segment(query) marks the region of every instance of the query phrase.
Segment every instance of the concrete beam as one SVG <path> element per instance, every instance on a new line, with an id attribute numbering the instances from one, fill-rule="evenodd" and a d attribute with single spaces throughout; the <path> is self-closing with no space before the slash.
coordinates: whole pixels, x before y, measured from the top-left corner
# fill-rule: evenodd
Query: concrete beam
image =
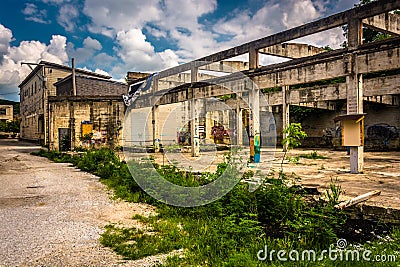
<path id="1" fill-rule="evenodd" d="M 296 59 L 291 61 L 242 72 L 246 75 L 250 76 L 259 88 L 272 88 L 276 86 L 282 86 L 285 84 L 293 85 L 318 81 L 347 76 L 356 65 L 359 74 L 395 69 L 400 69 L 400 38 L 393 38 L 383 42 L 365 45 L 354 51 L 355 56 L 353 61 L 349 56 L 346 50 L 342 50 L 330 52 L 303 59 Z M 242 75 L 232 74 L 226 76 L 217 78 L 192 84 L 184 84 L 172 89 L 158 91 L 156 95 L 160 96 L 159 104 L 167 104 L 181 102 L 187 100 L 192 88 L 195 88 L 196 98 L 206 98 L 241 92 L 245 92 L 246 90 L 242 81 Z M 291 90 L 290 94 L 299 99 L 298 102 L 309 102 L 344 99 L 346 98 L 346 88 L 341 85 L 330 85 L 330 86 L 318 88 L 313 88 L 313 94 L 310 89 L 295 90 Z M 365 81 L 365 90 L 364 94 L 367 96 L 374 95 L 397 94 L 400 90 L 396 84 L 400 84 L 398 76 L 390 76 L 377 78 Z M 134 106 L 138 108 L 147 106 L 151 104 L 147 95 L 142 95 L 135 101 Z M 280 101 L 278 100 L 270 100 L 270 106 Z M 271 94 L 270 98 L 274 99 L 274 94 Z M 275 97 L 278 99 L 282 97 Z"/>
<path id="2" fill-rule="evenodd" d="M 398 95 L 382 95 L 380 96 L 370 96 L 364 97 L 364 101 L 372 102 L 382 104 L 393 106 L 399 106 L 399 100 L 400 100 Z"/>
<path id="3" fill-rule="evenodd" d="M 351 54 L 344 50 L 339 50 L 317 55 L 306 59 L 298 59 L 270 66 L 266 66 L 253 71 L 243 72 L 251 77 L 260 88 L 271 88 L 288 84 L 293 85 L 346 76 L 356 67 L 359 74 L 363 74 L 395 69 L 400 69 L 400 38 L 392 38 L 392 39 L 373 44 L 367 44 L 362 46 L 358 49 L 350 52 L 357 55 L 355 58 L 356 61 L 351 61 Z"/>
<path id="4" fill-rule="evenodd" d="M 349 19 L 362 19 L 395 10 L 400 8 L 400 1 L 396 0 L 382 0 L 378 1 L 374 1 L 368 4 L 358 7 L 312 22 L 269 36 L 234 47 L 196 60 L 199 64 L 198 67 L 208 64 L 204 62 L 217 62 L 247 53 L 248 53 L 250 49 L 259 49 L 283 43 L 292 40 L 338 27 L 348 23 Z M 191 66 L 191 62 L 190 62 L 165 70 L 159 73 L 159 78 L 167 77 L 172 75 L 190 70 Z"/>
<path id="5" fill-rule="evenodd" d="M 311 45 L 295 43 L 284 43 L 276 45 L 260 49 L 259 53 L 276 56 L 292 59 L 296 58 L 300 58 L 312 56 L 318 54 L 325 52 L 327 52 L 325 49 L 316 47 Z"/>
<path id="6" fill-rule="evenodd" d="M 336 110 L 336 104 L 335 102 L 325 101 L 319 101 L 317 102 L 310 102 L 295 104 L 294 105 L 303 107 L 314 108 L 329 110 L 333 110 L 332 111 Z"/>
<path id="7" fill-rule="evenodd" d="M 400 33 L 400 17 L 398 14 L 384 13 L 385 14 L 381 14 L 371 17 L 362 20 L 364 26 L 372 29 L 392 35 L 399 35 Z"/>
<path id="8" fill-rule="evenodd" d="M 248 62 L 236 61 L 219 61 L 221 62 L 216 62 L 200 67 L 201 70 L 205 70 L 210 71 L 228 73 L 232 73 L 249 69 L 249 64 Z"/>

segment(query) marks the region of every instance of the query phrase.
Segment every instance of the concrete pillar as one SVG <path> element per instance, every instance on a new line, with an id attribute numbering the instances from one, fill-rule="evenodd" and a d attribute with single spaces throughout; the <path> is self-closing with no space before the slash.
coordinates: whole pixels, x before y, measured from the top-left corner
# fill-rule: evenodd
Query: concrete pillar
<path id="1" fill-rule="evenodd" d="M 192 157 L 199 157 L 200 155 L 200 146 L 199 125 L 199 111 L 197 106 L 198 100 L 197 100 L 193 98 L 193 99 L 190 100 L 190 104 L 191 124 L 190 131 L 191 129 L 191 147 Z"/>
<path id="2" fill-rule="evenodd" d="M 289 126 L 290 122 L 290 107 L 288 103 L 287 105 L 289 93 L 289 86 L 282 86 L 282 130 L 286 129 Z M 287 151 L 287 145 L 283 146 L 283 151 Z M 286 138 L 287 136 L 287 134 L 283 133 L 282 138 Z"/>
<path id="3" fill-rule="evenodd" d="M 346 77 L 347 89 L 347 114 L 359 114 L 363 113 L 363 96 L 362 75 L 358 73 L 358 69 L 357 64 L 356 55 L 350 53 L 349 58 L 350 74 Z M 348 25 L 348 46 L 349 50 L 357 48 L 362 42 L 362 24 L 361 20 L 357 19 L 353 19 L 349 18 Z M 363 172 L 364 159 L 363 156 L 364 147 L 362 145 L 357 147 L 350 147 L 350 172 L 355 174 Z"/>
<path id="4" fill-rule="evenodd" d="M 259 57 L 258 50 L 252 47 L 252 48 L 249 49 L 249 69 L 254 69 L 258 68 L 259 64 Z"/>
<path id="5" fill-rule="evenodd" d="M 69 124 L 70 132 L 70 149 L 71 151 L 74 150 L 75 146 L 75 139 L 76 141 L 75 134 L 75 126 L 74 109 L 74 102 L 71 101 L 69 104 L 70 106 L 70 126 Z"/>
<path id="6" fill-rule="evenodd" d="M 241 108 L 240 109 L 240 105 L 241 93 L 239 98 L 239 96 L 237 97 L 236 116 L 236 143 L 238 146 L 242 146 L 243 144 L 243 121 L 242 123 L 243 112 Z"/>
<path id="7" fill-rule="evenodd" d="M 260 134 L 260 128 L 259 95 L 259 89 L 252 84 L 249 92 L 249 103 L 250 107 L 249 122 L 250 147 L 250 162 L 259 162 L 259 158 L 260 146 L 259 147 L 261 137 Z M 255 69 L 259 67 L 259 62 L 258 49 L 251 47 L 249 50 L 249 69 Z"/>
<path id="8" fill-rule="evenodd" d="M 213 140 L 212 129 L 212 128 L 214 125 L 212 113 L 211 111 L 206 112 L 206 123 L 205 127 L 206 135 L 206 139 L 210 139 Z"/>
<path id="9" fill-rule="evenodd" d="M 200 146 L 199 125 L 199 119 L 200 113 L 198 108 L 197 105 L 198 100 L 195 99 L 195 93 L 193 87 L 192 90 L 192 98 L 190 101 L 189 106 L 191 118 L 191 147 L 192 157 L 199 157 L 200 155 Z M 198 67 L 196 67 L 195 62 L 193 62 L 191 68 L 191 82 L 193 83 L 198 81 L 198 75 L 199 75 L 198 71 Z"/>
<path id="10" fill-rule="evenodd" d="M 249 92 L 249 103 L 250 107 L 249 122 L 250 145 L 250 160 L 257 163 L 260 162 L 260 142 L 261 138 L 260 123 L 260 108 L 259 101 L 260 103 L 259 93 L 260 89 L 253 87 Z"/>
<path id="11" fill-rule="evenodd" d="M 154 148 L 154 152 L 159 152 L 159 119 L 158 121 L 159 114 L 159 107 L 157 106 L 153 106 L 152 109 L 152 139 Z"/>
<path id="12" fill-rule="evenodd" d="M 158 89 L 158 79 L 154 79 L 153 82 L 153 96 L 152 115 L 152 140 L 153 142 L 154 152 L 159 152 L 160 150 L 160 143 L 159 124 L 159 106 L 154 102 L 156 101 L 155 97 L 155 93 Z"/>

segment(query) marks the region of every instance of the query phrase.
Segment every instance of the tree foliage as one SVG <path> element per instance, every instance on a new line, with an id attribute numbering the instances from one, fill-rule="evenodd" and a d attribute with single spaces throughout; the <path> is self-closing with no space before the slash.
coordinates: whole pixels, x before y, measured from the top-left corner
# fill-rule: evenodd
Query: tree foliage
<path id="1" fill-rule="evenodd" d="M 283 131 L 283 132 L 286 136 L 287 137 L 283 138 L 282 145 L 286 146 L 288 150 L 290 150 L 297 147 L 301 145 L 301 139 L 303 139 L 308 136 L 307 135 L 302 129 L 302 127 L 300 123 L 290 123 Z"/>
<path id="2" fill-rule="evenodd" d="M 281 172 L 283 172 L 283 162 L 286 156 L 288 150 L 290 150 L 297 147 L 301 145 L 301 139 L 303 139 L 308 136 L 307 135 L 302 129 L 301 123 L 291 123 L 282 131 L 284 132 L 285 136 L 282 141 L 282 144 L 284 148 L 284 155 L 282 159 L 281 166 Z"/>
<path id="3" fill-rule="evenodd" d="M 1 132 L 14 133 L 19 133 L 20 129 L 20 122 L 19 120 L 15 120 L 13 121 L 0 121 L 0 130 Z"/>

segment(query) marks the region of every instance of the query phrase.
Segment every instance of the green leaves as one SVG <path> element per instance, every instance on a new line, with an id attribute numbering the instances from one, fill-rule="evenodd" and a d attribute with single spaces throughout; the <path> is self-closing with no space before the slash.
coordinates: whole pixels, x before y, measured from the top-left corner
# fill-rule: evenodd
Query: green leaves
<path id="1" fill-rule="evenodd" d="M 300 140 L 305 138 L 307 135 L 302 129 L 302 127 L 300 123 L 290 123 L 288 127 L 283 130 L 283 132 L 286 136 L 287 137 L 283 138 L 282 145 L 287 146 L 287 149 L 290 150 L 297 147 L 301 145 L 301 144 Z"/>

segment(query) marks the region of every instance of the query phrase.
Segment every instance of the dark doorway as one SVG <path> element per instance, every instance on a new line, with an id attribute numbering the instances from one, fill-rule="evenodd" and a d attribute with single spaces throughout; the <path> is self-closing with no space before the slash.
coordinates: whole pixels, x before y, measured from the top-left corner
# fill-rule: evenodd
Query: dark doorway
<path id="1" fill-rule="evenodd" d="M 69 151 L 71 148 L 71 138 L 70 129 L 68 128 L 58 128 L 59 144 L 59 150 L 62 151 Z"/>

